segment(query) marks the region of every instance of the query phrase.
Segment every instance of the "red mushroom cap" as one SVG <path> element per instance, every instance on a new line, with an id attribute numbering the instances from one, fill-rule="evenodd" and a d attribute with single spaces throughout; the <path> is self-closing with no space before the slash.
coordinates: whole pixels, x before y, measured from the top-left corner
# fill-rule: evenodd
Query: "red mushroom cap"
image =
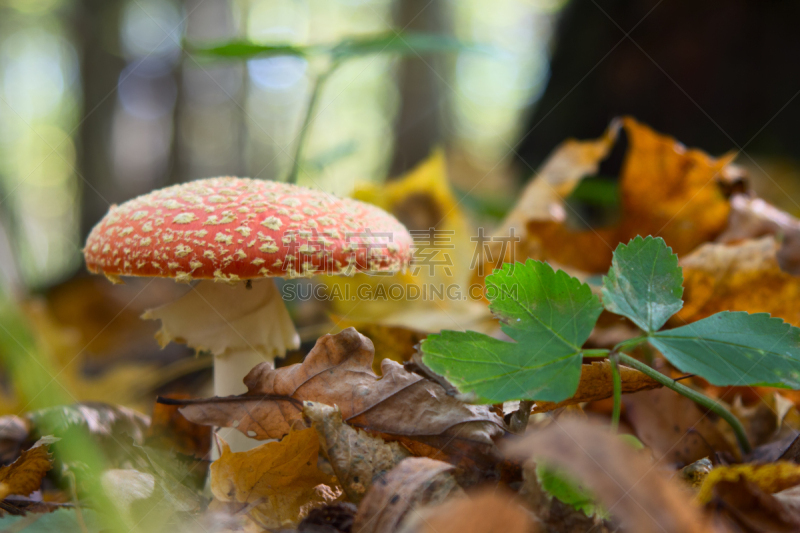
<path id="1" fill-rule="evenodd" d="M 310 276 L 318 273 L 351 274 L 357 271 L 392 272 L 405 268 L 410 262 L 412 239 L 405 227 L 389 214 L 374 206 L 351 199 L 342 199 L 321 191 L 284 183 L 229 177 L 220 177 L 195 181 L 157 190 L 111 208 L 109 212 L 91 231 L 84 250 L 87 267 L 92 272 L 101 272 L 112 278 L 119 276 L 167 277 L 187 282 L 193 279 L 214 279 L 230 281 L 276 276 Z"/>

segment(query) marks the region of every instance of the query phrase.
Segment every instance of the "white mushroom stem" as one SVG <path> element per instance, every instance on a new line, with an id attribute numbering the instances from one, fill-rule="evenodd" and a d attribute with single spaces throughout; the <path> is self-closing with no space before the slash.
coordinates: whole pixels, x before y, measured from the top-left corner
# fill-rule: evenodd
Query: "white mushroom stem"
<path id="1" fill-rule="evenodd" d="M 243 281 L 233 285 L 202 280 L 190 292 L 173 302 L 146 312 L 142 318 L 161 320 L 161 328 L 156 336 L 162 347 L 172 341 L 182 342 L 199 351 L 211 351 L 214 355 L 214 395 L 219 396 L 237 395 L 248 391 L 242 380 L 252 368 L 263 361 L 274 365 L 274 359 L 299 346 L 299 338 L 277 287 L 271 279 L 252 281 L 250 288 Z M 259 441 L 248 438 L 234 428 L 223 428 L 218 432 L 231 446 L 232 451 L 245 451 L 258 445 Z"/>

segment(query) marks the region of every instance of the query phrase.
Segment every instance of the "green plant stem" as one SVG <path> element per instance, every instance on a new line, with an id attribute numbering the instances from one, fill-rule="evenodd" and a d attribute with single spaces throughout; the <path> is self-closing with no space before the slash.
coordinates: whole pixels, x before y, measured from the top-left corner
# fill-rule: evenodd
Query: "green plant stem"
<path id="1" fill-rule="evenodd" d="M 509 427 L 512 432 L 518 434 L 524 434 L 525 430 L 527 427 L 531 412 L 534 405 L 534 401 L 528 400 L 521 400 L 517 411 L 513 413 L 509 422 Z"/>
<path id="2" fill-rule="evenodd" d="M 664 386 L 673 390 L 681 394 L 718 415 L 728 423 L 734 431 L 739 445 L 743 453 L 748 454 L 752 449 L 744 429 L 739 420 L 723 406 L 714 400 L 662 374 L 656 370 L 632 357 L 620 352 L 617 354 L 619 361 L 645 374 Z"/>
<path id="3" fill-rule="evenodd" d="M 311 126 L 323 87 L 330 76 L 339 66 L 340 62 L 334 61 L 327 69 L 318 76 L 314 84 L 305 115 L 299 132 L 294 155 L 291 169 L 286 182 L 293 184 L 297 182 L 301 160 L 306 142 L 307 136 Z"/>
<path id="4" fill-rule="evenodd" d="M 609 357 L 611 366 L 613 387 L 613 405 L 611 423 L 612 432 L 618 432 L 621 409 L 621 397 L 622 393 L 621 378 L 619 367 L 619 352 L 612 352 Z"/>

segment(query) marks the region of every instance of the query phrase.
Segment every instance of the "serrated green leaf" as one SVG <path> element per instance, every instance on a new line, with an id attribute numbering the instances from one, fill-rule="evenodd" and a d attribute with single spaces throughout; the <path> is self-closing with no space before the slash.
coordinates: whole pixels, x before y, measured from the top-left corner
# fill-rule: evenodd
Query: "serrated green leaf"
<path id="1" fill-rule="evenodd" d="M 654 332 L 660 329 L 670 317 L 682 308 L 683 280 L 682 271 L 678 264 L 678 258 L 661 238 L 645 237 L 637 236 L 626 245 L 621 243 L 614 252 L 611 269 L 603 281 L 603 304 L 608 311 L 629 318 L 645 332 Z"/>
<path id="2" fill-rule="evenodd" d="M 583 344 L 588 337 L 602 309 L 602 305 L 587 285 L 561 271 L 556 272 L 546 263 L 530 260 L 525 264 L 506 264 L 487 278 L 487 296 L 490 300 L 490 309 L 503 323 L 502 330 L 517 342 L 506 342 L 475 332 L 444 331 L 440 334 L 430 336 L 422 343 L 423 361 L 431 370 L 442 375 L 463 393 L 473 393 L 484 403 L 496 403 L 517 399 L 529 399 L 545 401 L 561 401 L 573 395 L 579 383 Z"/>
<path id="3" fill-rule="evenodd" d="M 330 45 L 298 45 L 282 44 L 272 45 L 255 43 L 245 40 L 236 40 L 209 46 L 189 45 L 190 52 L 206 56 L 246 59 L 282 55 L 307 57 L 329 53 L 334 60 L 342 60 L 354 57 L 377 53 L 394 54 L 421 54 L 435 52 L 478 50 L 482 47 L 461 41 L 449 36 L 436 34 L 395 32 L 391 31 L 363 37 L 349 38 Z"/>
<path id="4" fill-rule="evenodd" d="M 744 312 L 731 312 L 725 311 L 682 327 L 656 333 L 649 337 L 649 342 L 657 349 L 677 368 L 684 372 L 697 374 L 716 386 L 739 385 L 769 385 L 800 389 L 800 329 L 766 313 L 751 314 Z"/>

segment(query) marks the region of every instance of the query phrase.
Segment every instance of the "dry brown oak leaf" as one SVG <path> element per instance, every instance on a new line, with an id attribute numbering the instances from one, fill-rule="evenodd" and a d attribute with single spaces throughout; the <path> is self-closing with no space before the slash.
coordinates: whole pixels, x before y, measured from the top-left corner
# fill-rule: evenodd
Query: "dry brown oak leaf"
<path id="1" fill-rule="evenodd" d="M 311 401 L 338 406 L 346 424 L 415 447 L 416 442 L 435 451 L 443 450 L 445 456 L 495 455 L 494 440 L 505 434 L 502 419 L 485 406 L 467 405 L 446 394 L 441 386 L 405 370 L 395 361 L 383 360 L 380 380 L 372 371 L 374 352 L 372 342 L 351 327 L 335 335 L 326 335 L 320 338 L 303 363 L 276 369 L 265 363 L 255 367 L 243 380 L 249 391 L 239 396 L 187 401 L 181 411 L 187 419 L 196 423 L 215 426 L 236 427 L 245 434 L 257 439 L 278 439 L 294 428 L 306 427 L 302 415 L 303 401 Z M 416 447 L 414 454 L 427 455 Z"/>

